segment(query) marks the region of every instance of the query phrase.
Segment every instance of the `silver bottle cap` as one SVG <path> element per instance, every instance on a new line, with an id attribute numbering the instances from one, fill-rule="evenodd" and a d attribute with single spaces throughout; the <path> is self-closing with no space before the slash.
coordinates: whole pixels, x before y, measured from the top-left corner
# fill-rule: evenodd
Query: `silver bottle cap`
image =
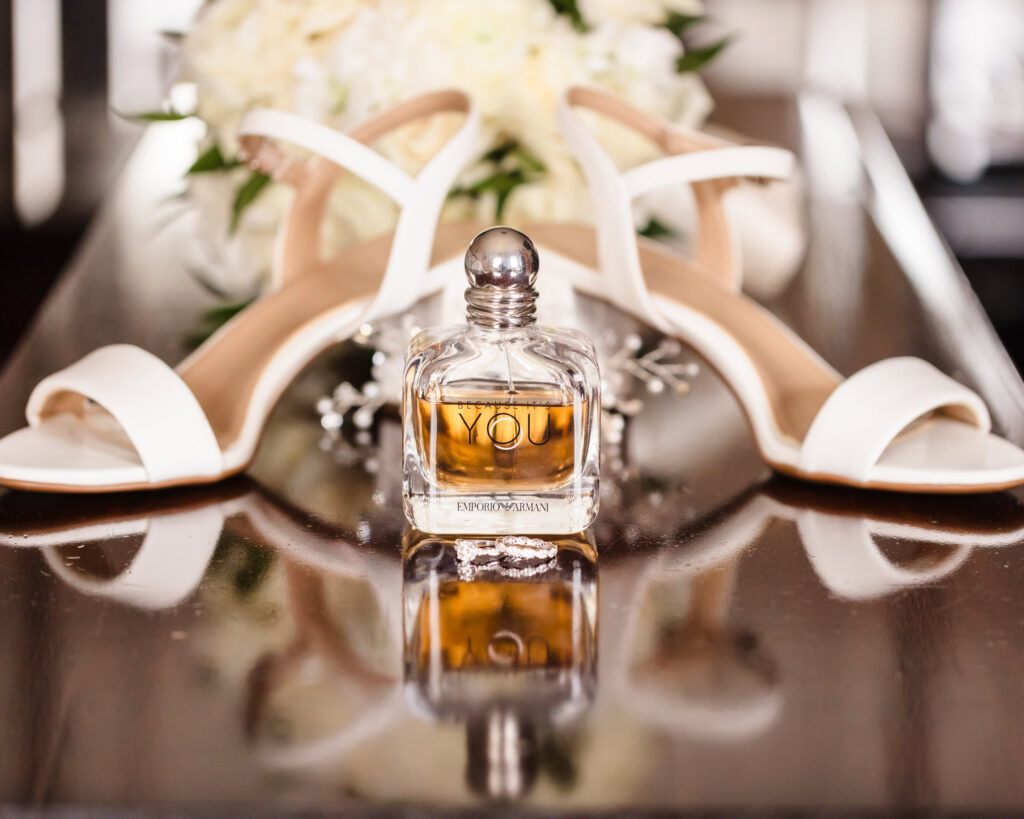
<path id="1" fill-rule="evenodd" d="M 467 320 L 470 324 L 495 329 L 522 327 L 535 323 L 537 292 L 534 287 L 539 269 L 539 256 L 534 244 L 524 233 L 508 227 L 495 227 L 479 233 L 470 244 L 465 257 L 465 268 L 470 287 L 464 292 L 467 303 Z"/>

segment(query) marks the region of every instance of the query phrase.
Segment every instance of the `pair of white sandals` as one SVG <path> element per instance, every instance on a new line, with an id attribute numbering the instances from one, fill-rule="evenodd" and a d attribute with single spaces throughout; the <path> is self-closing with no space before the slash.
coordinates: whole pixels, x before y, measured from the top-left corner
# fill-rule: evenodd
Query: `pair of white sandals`
<path id="1" fill-rule="evenodd" d="M 479 115 L 470 97 L 451 89 L 414 98 L 344 133 L 286 112 L 254 109 L 241 122 L 242 146 L 256 168 L 294 187 L 294 199 L 279 234 L 275 289 L 241 313 L 174 370 L 145 350 L 127 345 L 106 346 L 40 382 L 27 404 L 28 426 L 0 439 L 0 484 L 23 489 L 72 492 L 135 490 L 216 481 L 245 469 L 252 460 L 271 409 L 295 375 L 319 352 L 375 318 L 399 312 L 444 286 L 473 235 L 488 225 L 437 221 L 456 174 L 477 155 Z M 974 492 L 998 490 L 1024 483 L 1024 450 L 991 433 L 988 410 L 979 396 L 921 359 L 902 357 L 877 362 L 845 380 L 779 320 L 740 292 L 739 260 L 722 197 L 742 178 L 779 179 L 788 176 L 794 160 L 789 152 L 774 147 L 736 145 L 652 118 L 618 96 L 580 86 L 566 91 L 558 115 L 567 143 L 583 169 L 595 205 L 596 225 L 544 224 L 521 226 L 542 249 L 542 258 L 579 291 L 607 301 L 694 347 L 718 371 L 739 399 L 764 460 L 778 471 L 813 481 L 901 491 Z M 329 262 L 321 261 L 319 235 L 326 200 L 338 175 L 347 170 L 379 188 L 401 207 L 396 232 L 347 250 Z M 691 184 L 699 216 L 699 246 L 692 260 L 636 236 L 631 200 L 663 186 Z M 386 133 L 411 121 L 454 110 L 466 116 L 463 125 L 416 176 L 407 173 L 367 146 Z M 583 107 L 633 127 L 664 150 L 664 157 L 621 173 L 577 112 Z M 291 160 L 269 140 L 289 142 L 313 152 L 311 160 Z"/>

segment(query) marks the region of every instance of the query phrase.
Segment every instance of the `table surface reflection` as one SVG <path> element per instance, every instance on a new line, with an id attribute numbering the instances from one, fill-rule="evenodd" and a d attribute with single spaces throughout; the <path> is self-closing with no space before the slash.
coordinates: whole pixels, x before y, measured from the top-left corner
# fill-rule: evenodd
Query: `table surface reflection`
<path id="1" fill-rule="evenodd" d="M 102 807 L 123 812 L 350 812 L 376 815 L 537 810 L 573 813 L 926 809 L 942 812 L 1024 809 L 1024 608 L 1024 506 L 1021 493 L 954 498 L 892 495 L 814 486 L 772 476 L 760 463 L 735 401 L 715 374 L 702 366 L 686 398 L 653 395 L 605 460 L 601 516 L 588 533 L 552 540 L 556 549 L 526 562 L 458 559 L 461 544 L 408 530 L 400 511 L 399 419 L 383 413 L 367 442 L 325 436 L 311 406 L 344 371 L 344 347 L 314 361 L 280 402 L 251 473 L 218 485 L 135 495 L 65 497 L 8 492 L 0 497 L 0 802 L 43 811 Z M 868 121 L 852 117 L 870 184 L 843 195 L 814 172 L 813 154 L 829 136 L 820 118 L 849 116 L 817 102 L 746 101 L 721 107 L 722 122 L 804 149 L 812 207 L 811 250 L 799 278 L 772 307 L 845 371 L 898 352 L 923 355 L 982 390 L 1002 431 L 1020 441 L 1024 389 L 949 259 L 922 277 L 893 234 L 892 216 L 916 220 L 901 176 L 882 178 L 886 155 Z M 160 125 L 145 137 L 84 247 L 0 378 L 0 427 L 12 429 L 34 380 L 102 343 L 130 340 L 174 360 L 177 342 L 205 298 L 180 268 L 188 227 L 154 225 L 157 200 L 175 185 L 179 167 L 155 161 L 189 134 Z"/>

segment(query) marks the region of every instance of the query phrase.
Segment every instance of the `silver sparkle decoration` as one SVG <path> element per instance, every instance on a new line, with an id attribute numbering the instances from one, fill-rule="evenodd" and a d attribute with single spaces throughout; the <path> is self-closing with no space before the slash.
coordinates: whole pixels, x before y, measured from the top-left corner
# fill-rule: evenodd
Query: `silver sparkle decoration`
<path id="1" fill-rule="evenodd" d="M 683 347 L 677 340 L 663 337 L 654 349 L 643 353 L 643 340 L 637 333 L 629 333 L 622 340 L 621 345 L 602 365 L 602 371 L 607 373 L 604 400 L 608 410 L 630 416 L 640 412 L 644 405 L 643 399 L 627 395 L 630 381 L 635 380 L 644 385 L 648 394 L 657 395 L 668 389 L 674 394 L 681 396 L 689 392 L 692 380 L 699 372 L 699 366 L 694 362 L 678 362 L 665 360 L 681 355 Z"/>
<path id="2" fill-rule="evenodd" d="M 338 431 L 324 432 L 319 441 L 320 450 L 330 455 L 333 461 L 340 466 L 345 467 L 361 466 L 368 474 L 375 475 L 380 471 L 379 449 L 375 443 L 372 433 L 364 431 L 359 432 L 349 438 L 342 435 Z"/>
<path id="3" fill-rule="evenodd" d="M 351 412 L 351 422 L 357 430 L 367 430 L 372 428 L 376 414 L 389 400 L 381 392 L 379 383 L 371 380 L 360 389 L 348 382 L 342 382 L 330 396 L 321 397 L 316 404 L 317 411 L 320 415 L 321 426 L 330 434 L 337 434 L 345 424 L 347 415 Z"/>
<path id="4" fill-rule="evenodd" d="M 329 435 L 337 436 L 351 413 L 351 423 L 357 430 L 364 431 L 372 428 L 379 410 L 389 404 L 397 404 L 400 400 L 405 354 L 410 338 L 420 330 L 410 313 L 373 324 L 363 324 L 351 339 L 357 345 L 371 349 L 371 379 L 360 388 L 347 381 L 338 385 L 330 396 L 323 396 L 317 400 L 315 407 L 322 426 Z"/>
<path id="5" fill-rule="evenodd" d="M 672 338 L 661 338 L 652 349 L 646 350 L 643 338 L 634 330 L 623 334 L 612 327 L 604 327 L 593 335 L 602 371 L 602 404 L 606 420 L 620 417 L 620 422 L 602 424 L 603 429 L 613 435 L 622 433 L 621 416 L 635 416 L 643 410 L 646 395 L 654 396 L 668 392 L 677 396 L 687 395 L 700 369 L 696 362 L 675 360 L 683 353 L 684 345 Z M 331 396 L 324 396 L 315 403 L 321 424 L 330 436 L 337 436 L 349 417 L 353 426 L 361 430 L 371 429 L 378 411 L 387 404 L 396 405 L 400 402 L 406 350 L 410 340 L 420 329 L 413 314 L 408 313 L 362 325 L 353 338 L 354 342 L 371 350 L 371 380 L 360 389 L 348 382 L 341 383 Z"/>

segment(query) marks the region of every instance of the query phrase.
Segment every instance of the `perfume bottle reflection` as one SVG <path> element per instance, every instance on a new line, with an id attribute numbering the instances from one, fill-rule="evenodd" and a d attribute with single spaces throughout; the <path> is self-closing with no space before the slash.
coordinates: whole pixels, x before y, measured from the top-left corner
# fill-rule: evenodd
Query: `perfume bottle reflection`
<path id="1" fill-rule="evenodd" d="M 545 539 L 518 537 L 487 539 L 440 538 L 408 530 L 404 546 L 404 631 L 406 692 L 411 703 L 426 717 L 465 724 L 467 749 L 467 783 L 473 791 L 493 799 L 510 800 L 524 796 L 533 786 L 542 767 L 556 755 L 565 764 L 565 754 L 552 753 L 592 703 L 596 685 L 597 613 L 597 551 L 585 535 Z"/>

